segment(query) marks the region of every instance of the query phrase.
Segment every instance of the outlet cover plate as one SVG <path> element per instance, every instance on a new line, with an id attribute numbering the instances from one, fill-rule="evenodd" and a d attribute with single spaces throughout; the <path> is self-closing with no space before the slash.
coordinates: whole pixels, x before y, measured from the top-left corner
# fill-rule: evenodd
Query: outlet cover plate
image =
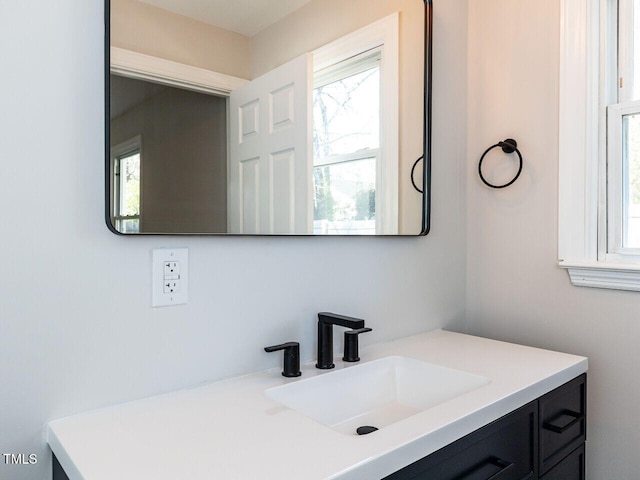
<path id="1" fill-rule="evenodd" d="M 184 304 L 188 304 L 188 275 L 189 269 L 188 252 L 188 248 L 158 248 L 152 250 L 152 307 L 158 307 Z M 164 284 L 170 281 L 173 283 L 178 282 L 180 288 L 176 289 L 165 289 Z M 176 265 L 177 274 L 168 270 L 165 265 L 169 262 Z"/>

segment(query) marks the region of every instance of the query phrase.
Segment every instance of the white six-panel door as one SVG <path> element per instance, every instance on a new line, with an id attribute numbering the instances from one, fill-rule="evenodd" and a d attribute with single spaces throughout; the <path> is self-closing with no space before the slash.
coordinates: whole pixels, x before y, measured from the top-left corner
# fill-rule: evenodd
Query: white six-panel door
<path id="1" fill-rule="evenodd" d="M 312 233 L 313 221 L 312 196 L 313 161 L 312 157 L 312 96 L 313 78 L 311 54 L 306 54 L 273 70 L 231 93 L 230 100 L 230 135 L 228 181 L 228 221 L 229 233 L 260 234 L 305 234 Z"/>

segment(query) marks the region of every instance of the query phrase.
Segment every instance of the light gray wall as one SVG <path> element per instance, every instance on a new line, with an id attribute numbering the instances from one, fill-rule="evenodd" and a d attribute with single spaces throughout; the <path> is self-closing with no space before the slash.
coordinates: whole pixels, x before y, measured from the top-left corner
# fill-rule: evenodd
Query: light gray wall
<path id="1" fill-rule="evenodd" d="M 589 356 L 587 464 L 589 479 L 635 479 L 640 471 L 640 458 L 637 453 L 640 442 L 640 387 L 636 381 L 640 355 L 637 345 L 640 332 L 640 296 L 635 293 L 576 287 L 571 286 L 567 273 L 557 267 L 558 98 L 559 52 L 559 1 L 524 2 L 520 0 L 476 0 L 469 3 L 469 18 L 468 217 L 467 253 L 468 259 L 467 308 L 470 331 L 481 335 Z M 525 162 L 523 175 L 513 186 L 502 191 L 483 186 L 477 174 L 477 163 L 484 148 L 508 137 L 518 139 Z"/>
<path id="2" fill-rule="evenodd" d="M 3 206 L 1 236 L 5 254 L 0 285 L 0 452 L 39 454 L 36 466 L 7 466 L 0 462 L 0 477 L 20 480 L 49 478 L 49 459 L 44 440 L 44 426 L 49 420 L 95 408 L 279 365 L 280 357 L 263 353 L 262 346 L 286 340 L 300 340 L 305 362 L 314 356 L 316 311 L 327 310 L 364 317 L 375 331 L 361 341 L 368 344 L 442 327 L 464 329 L 465 247 L 464 159 L 466 100 L 466 31 L 466 0 L 443 1 L 437 13 L 436 102 L 433 232 L 426 238 L 265 238 L 118 237 L 104 227 L 103 110 L 103 3 L 99 0 L 0 2 L 3 72 L 0 83 L 4 95 L 0 101 L 0 153 L 3 163 L 0 202 Z M 167 246 L 188 246 L 190 254 L 190 305 L 151 309 L 151 248 Z"/>

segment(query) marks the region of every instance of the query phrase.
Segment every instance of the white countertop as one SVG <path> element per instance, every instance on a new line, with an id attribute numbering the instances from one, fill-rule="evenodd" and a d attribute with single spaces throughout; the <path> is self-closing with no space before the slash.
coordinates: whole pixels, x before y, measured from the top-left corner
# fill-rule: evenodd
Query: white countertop
<path id="1" fill-rule="evenodd" d="M 489 384 L 381 429 L 372 435 L 360 436 L 341 433 L 281 405 L 263 393 L 268 388 L 331 372 L 316 369 L 313 363 L 302 365 L 302 377 L 285 379 L 277 369 L 227 380 L 53 421 L 47 426 L 48 443 L 71 480 L 141 480 L 186 479 L 193 480 L 318 479 L 369 480 L 383 477 L 427 455 L 567 382 L 587 370 L 587 358 L 438 330 L 361 349 L 361 363 L 392 355 L 409 357 L 490 378 Z M 357 365 L 336 360 L 336 369 Z"/>

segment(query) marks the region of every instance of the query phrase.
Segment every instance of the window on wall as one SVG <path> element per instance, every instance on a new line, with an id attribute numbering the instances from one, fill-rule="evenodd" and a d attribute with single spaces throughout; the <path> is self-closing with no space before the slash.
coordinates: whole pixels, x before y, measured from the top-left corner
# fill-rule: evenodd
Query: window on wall
<path id="1" fill-rule="evenodd" d="M 119 232 L 126 233 L 140 233 L 141 199 L 141 140 L 139 136 L 113 148 L 111 154 L 111 167 L 113 179 L 112 206 L 112 223 Z"/>
<path id="2" fill-rule="evenodd" d="M 313 97 L 314 203 L 314 234 L 376 234 L 376 179 L 380 154 L 380 49 L 375 49 L 315 73 Z"/>
<path id="3" fill-rule="evenodd" d="M 636 257 L 640 255 L 640 102 L 628 102 L 608 106 L 607 146 L 608 192 L 608 239 L 607 258 L 620 260 L 630 256 Z"/>
<path id="4" fill-rule="evenodd" d="M 568 269 L 572 282 L 576 285 L 640 291 L 640 0 L 601 0 L 597 2 L 585 2 L 578 0 L 562 0 L 560 110 L 559 233 L 559 251 L 560 265 Z"/>
<path id="5" fill-rule="evenodd" d="M 617 67 L 616 71 L 617 91 L 613 103 L 607 106 L 607 211 L 608 215 L 607 250 L 607 258 L 619 260 L 627 258 L 634 260 L 640 259 L 640 0 L 619 0 L 617 16 Z"/>

